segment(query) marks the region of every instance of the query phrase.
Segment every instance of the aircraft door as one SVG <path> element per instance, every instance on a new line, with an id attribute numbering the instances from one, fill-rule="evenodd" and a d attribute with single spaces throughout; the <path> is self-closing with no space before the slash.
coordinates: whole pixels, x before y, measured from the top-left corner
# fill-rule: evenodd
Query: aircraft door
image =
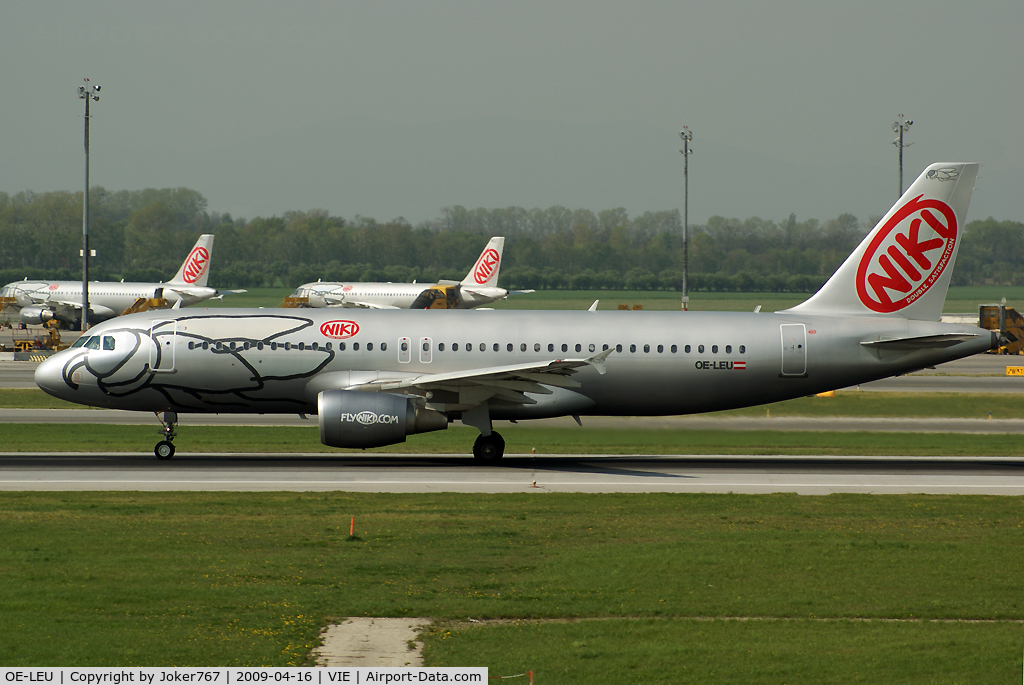
<path id="1" fill-rule="evenodd" d="M 150 348 L 150 358 L 149 365 L 151 370 L 159 372 L 173 372 L 175 367 L 176 330 L 177 320 L 166 320 L 152 323 L 150 334 L 153 344 Z"/>
<path id="2" fill-rule="evenodd" d="M 408 336 L 399 338 L 398 350 L 398 361 L 401 363 L 409 363 L 411 360 L 411 340 Z"/>
<path id="3" fill-rule="evenodd" d="M 425 337 L 420 339 L 420 363 L 431 363 L 432 359 L 432 339 Z"/>
<path id="4" fill-rule="evenodd" d="M 804 324 L 781 324 L 782 364 L 781 375 L 789 377 L 801 377 L 806 375 L 806 330 Z"/>

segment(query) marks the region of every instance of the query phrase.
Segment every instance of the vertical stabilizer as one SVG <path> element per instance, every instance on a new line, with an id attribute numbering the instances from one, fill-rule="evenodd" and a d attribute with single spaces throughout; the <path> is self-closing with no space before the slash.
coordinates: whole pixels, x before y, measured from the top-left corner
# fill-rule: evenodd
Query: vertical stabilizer
<path id="1" fill-rule="evenodd" d="M 467 286 L 497 286 L 499 272 L 503 249 L 504 237 L 492 237 L 471 270 L 460 284 Z"/>
<path id="2" fill-rule="evenodd" d="M 979 166 L 974 163 L 944 163 L 930 165 L 903 195 L 819 291 L 806 301 L 787 311 L 809 314 L 892 316 L 918 320 L 939 320 L 963 232 L 967 209 L 972 195 Z"/>
<path id="3" fill-rule="evenodd" d="M 195 245 L 169 284 L 205 287 L 207 284 L 214 240 L 214 234 L 202 234 Z"/>

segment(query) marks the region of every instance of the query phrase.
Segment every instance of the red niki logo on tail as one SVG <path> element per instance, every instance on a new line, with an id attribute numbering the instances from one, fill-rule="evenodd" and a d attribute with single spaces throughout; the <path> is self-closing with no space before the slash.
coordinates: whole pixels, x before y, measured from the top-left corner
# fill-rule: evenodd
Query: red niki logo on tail
<path id="1" fill-rule="evenodd" d="M 323 323 L 320 327 L 321 334 L 327 337 L 340 340 L 349 338 L 354 336 L 359 332 L 360 328 L 356 322 L 347 320 L 335 320 Z"/>
<path id="2" fill-rule="evenodd" d="M 476 282 L 481 285 L 485 284 L 491 277 L 497 269 L 500 261 L 500 256 L 496 250 L 492 248 L 488 248 L 483 252 L 474 268 L 473 275 Z"/>
<path id="3" fill-rule="evenodd" d="M 204 247 L 197 245 L 190 254 L 183 269 L 183 280 L 188 283 L 193 284 L 206 272 L 209 264 L 209 251 Z"/>
<path id="4" fill-rule="evenodd" d="M 948 264 L 953 252 L 958 235 L 958 227 L 955 212 L 946 203 L 933 199 L 924 199 L 919 195 L 900 207 L 871 240 L 859 263 L 856 279 L 857 294 L 863 304 L 874 312 L 891 313 L 907 307 L 921 297 L 937 280 Z"/>

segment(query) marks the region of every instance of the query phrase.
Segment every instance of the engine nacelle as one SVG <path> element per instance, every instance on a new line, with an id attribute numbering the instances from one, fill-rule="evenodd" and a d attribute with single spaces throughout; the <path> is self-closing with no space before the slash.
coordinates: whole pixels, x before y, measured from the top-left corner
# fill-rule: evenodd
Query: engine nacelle
<path id="1" fill-rule="evenodd" d="M 448 428 L 447 416 L 439 412 L 416 406 L 411 399 L 399 395 L 342 390 L 329 390 L 318 393 L 318 411 L 321 442 L 327 446 L 349 448 L 370 448 L 405 442 L 407 435 Z"/>
<path id="2" fill-rule="evenodd" d="M 22 322 L 28 324 L 39 325 L 56 318 L 56 314 L 51 308 L 44 306 L 34 305 L 21 308 L 20 317 Z"/>

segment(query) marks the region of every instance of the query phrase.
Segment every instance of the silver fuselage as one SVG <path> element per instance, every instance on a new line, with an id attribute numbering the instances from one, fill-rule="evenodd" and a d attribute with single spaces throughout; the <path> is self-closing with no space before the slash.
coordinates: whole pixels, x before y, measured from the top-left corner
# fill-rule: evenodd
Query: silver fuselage
<path id="1" fill-rule="evenodd" d="M 569 359 L 585 359 L 612 347 L 603 370 L 585 365 L 572 376 L 580 387 L 536 396 L 536 405 L 490 400 L 490 416 L 495 419 L 520 419 L 567 415 L 672 415 L 712 411 L 779 401 L 892 376 L 985 351 L 993 345 L 992 332 L 970 326 L 884 317 L 799 316 L 791 313 L 504 311 L 274 310 L 222 309 L 146 312 L 108 321 L 91 329 L 95 349 L 76 347 L 56 354 L 40 365 L 36 374 L 37 385 L 55 397 L 93 406 L 146 411 L 252 413 L 316 413 L 318 392 L 355 387 L 370 381 Z M 877 348 L 861 344 L 886 339 L 962 333 L 973 338 L 944 347 L 905 350 Z M 458 400 L 442 396 L 426 398 L 437 411 L 458 411 Z"/>

